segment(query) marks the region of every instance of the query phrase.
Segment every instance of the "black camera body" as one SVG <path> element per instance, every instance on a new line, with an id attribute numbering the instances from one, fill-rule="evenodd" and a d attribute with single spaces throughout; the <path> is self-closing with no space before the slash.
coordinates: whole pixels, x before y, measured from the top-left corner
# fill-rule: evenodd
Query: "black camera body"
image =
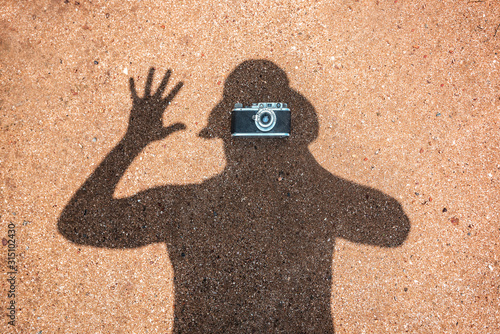
<path id="1" fill-rule="evenodd" d="M 290 134 L 291 115 L 286 103 L 279 103 L 262 102 L 254 103 L 250 107 L 245 107 L 240 103 L 236 103 L 232 112 L 231 127 L 231 135 L 234 137 L 288 137 Z"/>

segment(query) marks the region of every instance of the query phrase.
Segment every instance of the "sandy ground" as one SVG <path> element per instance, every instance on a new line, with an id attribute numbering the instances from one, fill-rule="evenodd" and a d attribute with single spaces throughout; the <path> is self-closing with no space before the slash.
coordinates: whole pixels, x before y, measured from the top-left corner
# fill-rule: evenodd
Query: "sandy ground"
<path id="1" fill-rule="evenodd" d="M 145 333 L 198 332 L 253 332 L 422 333 L 500 333 L 500 225 L 500 132 L 500 4 L 496 1 L 227 1 L 49 1 L 3 1 L 0 7 L 1 227 L 0 333 Z M 265 168 L 253 161 L 253 142 L 246 148 L 223 137 L 229 132 L 227 117 L 215 118 L 215 111 L 227 116 L 240 93 L 249 100 L 281 96 L 292 99 L 292 138 L 284 144 L 259 142 L 254 145 L 275 158 Z M 148 140 L 138 125 L 129 144 L 125 144 L 132 106 L 129 78 L 133 76 L 139 96 L 143 97 L 148 71 L 155 68 L 152 92 L 156 90 L 165 71 L 172 70 L 167 92 L 180 82 L 184 84 L 163 115 L 164 126 L 181 122 L 186 128 L 158 141 Z M 134 199 L 172 197 L 155 209 L 143 203 L 146 224 L 157 224 L 152 211 L 171 214 L 159 228 L 168 235 L 175 213 L 190 215 L 191 223 L 208 229 L 195 235 L 180 229 L 177 237 L 117 237 L 131 216 Z M 259 207 L 237 216 L 243 207 L 234 204 L 238 193 L 248 194 Z M 203 254 L 210 247 L 221 253 L 221 267 L 242 276 L 225 275 Z M 238 216 L 241 224 L 254 223 L 247 242 L 234 238 Z M 114 231 L 102 230 L 120 242 L 102 241 L 98 227 L 111 221 L 121 221 Z M 266 168 L 273 171 L 271 183 L 251 181 Z M 221 134 L 205 138 L 197 136 L 206 126 L 220 128 Z M 317 122 L 298 121 L 305 105 Z M 192 280 L 208 275 L 213 284 L 203 288 Z M 373 197 L 375 210 L 358 198 L 364 193 Z M 339 214 L 348 204 L 338 198 L 350 200 L 354 214 Z M 221 225 L 206 225 L 208 209 Z M 402 233 L 393 235 L 385 221 L 393 221 Z M 248 177 L 245 182 L 231 178 L 235 169 Z M 265 222 L 272 220 L 285 224 L 272 231 Z M 190 203 L 188 197 L 197 198 L 192 209 L 174 203 Z M 357 237 L 359 222 L 365 222 L 369 228 Z M 241 251 L 253 265 L 236 260 Z M 177 241 L 187 245 L 179 257 Z M 297 243 L 287 225 L 297 229 Z M 287 258 L 277 266 L 278 252 Z M 287 186 L 288 198 L 277 191 Z M 86 181 L 94 184 L 78 192 Z M 269 77 L 257 77 L 271 68 Z"/>

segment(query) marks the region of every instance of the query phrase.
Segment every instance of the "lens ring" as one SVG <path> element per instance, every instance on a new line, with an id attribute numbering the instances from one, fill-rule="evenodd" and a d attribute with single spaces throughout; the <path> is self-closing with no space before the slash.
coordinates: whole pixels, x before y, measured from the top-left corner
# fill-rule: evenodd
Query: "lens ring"
<path id="1" fill-rule="evenodd" d="M 267 132 L 273 129 L 276 124 L 276 115 L 274 111 L 270 109 L 260 109 L 255 116 L 255 123 L 257 127 L 260 131 Z M 268 118 L 267 120 L 265 119 Z"/>

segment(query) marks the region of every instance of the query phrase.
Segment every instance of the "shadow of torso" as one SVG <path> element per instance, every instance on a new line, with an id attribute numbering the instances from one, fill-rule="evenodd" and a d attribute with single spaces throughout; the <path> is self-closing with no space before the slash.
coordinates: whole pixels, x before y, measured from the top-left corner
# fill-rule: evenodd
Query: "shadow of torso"
<path id="1" fill-rule="evenodd" d="M 353 241 L 388 247 L 399 245 L 406 236 L 409 227 L 408 220 L 397 202 L 381 192 L 335 177 L 319 165 L 311 154 L 307 152 L 277 163 L 270 162 L 237 168 L 228 167 L 219 175 L 199 185 L 161 187 L 149 190 L 125 200 L 124 209 L 138 207 L 134 215 L 138 222 L 146 223 L 136 227 L 147 231 L 141 243 L 166 242 L 174 270 L 175 284 L 175 332 L 215 332 L 236 333 L 259 332 L 307 333 L 333 333 L 333 321 L 331 313 L 332 256 L 336 237 L 343 237 Z M 138 210 L 144 213 L 137 217 Z"/>

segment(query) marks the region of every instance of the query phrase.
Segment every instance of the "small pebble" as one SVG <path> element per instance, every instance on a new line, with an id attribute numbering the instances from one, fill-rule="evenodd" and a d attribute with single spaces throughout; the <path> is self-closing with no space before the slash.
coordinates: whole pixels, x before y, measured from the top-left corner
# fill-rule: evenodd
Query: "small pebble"
<path id="1" fill-rule="evenodd" d="M 6 246 L 8 242 L 7 239 L 3 238 L 2 239 L 2 245 L 5 246 Z"/>
<path id="2" fill-rule="evenodd" d="M 442 114 L 438 112 L 436 115 L 438 117 L 442 116 L 440 115 Z"/>
<path id="3" fill-rule="evenodd" d="M 452 219 L 450 220 L 453 225 L 457 226 L 459 223 L 459 218 L 455 217 L 452 217 L 454 218 L 450 218 Z"/>
<path id="4" fill-rule="evenodd" d="M 94 60 L 94 65 L 98 65 L 100 63 L 96 60 Z"/>

